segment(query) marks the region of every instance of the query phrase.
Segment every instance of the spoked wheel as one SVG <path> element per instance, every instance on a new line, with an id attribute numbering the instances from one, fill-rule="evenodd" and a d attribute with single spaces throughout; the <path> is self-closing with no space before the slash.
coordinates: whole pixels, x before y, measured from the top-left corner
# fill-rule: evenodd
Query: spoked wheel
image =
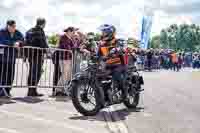
<path id="1" fill-rule="evenodd" d="M 128 97 L 130 98 L 126 101 L 124 101 L 125 106 L 128 108 L 132 109 L 136 108 L 139 102 L 140 97 L 140 93 L 134 93 L 131 91 L 129 91 Z"/>
<path id="2" fill-rule="evenodd" d="M 72 92 L 72 86 L 71 81 L 66 81 L 64 85 L 65 94 L 70 97 L 71 97 L 71 92 L 72 94 L 71 90 Z"/>
<path id="3" fill-rule="evenodd" d="M 75 83 L 73 83 L 72 90 L 72 100 L 73 104 L 77 111 L 86 116 L 91 116 L 95 115 L 100 111 L 101 107 L 102 107 L 100 102 L 98 98 L 100 97 L 100 96 L 97 89 L 93 88 L 87 81 L 79 81 Z"/>

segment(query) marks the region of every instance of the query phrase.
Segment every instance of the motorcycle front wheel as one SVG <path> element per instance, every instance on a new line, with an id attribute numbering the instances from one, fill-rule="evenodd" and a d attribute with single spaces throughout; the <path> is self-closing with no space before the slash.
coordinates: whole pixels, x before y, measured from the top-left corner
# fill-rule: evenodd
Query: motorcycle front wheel
<path id="1" fill-rule="evenodd" d="M 101 109 L 102 108 L 101 103 L 99 99 L 100 95 L 101 96 L 98 91 L 98 89 L 94 88 L 94 86 L 89 84 L 88 81 L 84 80 L 79 80 L 81 81 L 74 82 L 72 85 L 72 102 L 74 106 L 78 112 L 85 116 L 93 116 L 97 114 Z"/>

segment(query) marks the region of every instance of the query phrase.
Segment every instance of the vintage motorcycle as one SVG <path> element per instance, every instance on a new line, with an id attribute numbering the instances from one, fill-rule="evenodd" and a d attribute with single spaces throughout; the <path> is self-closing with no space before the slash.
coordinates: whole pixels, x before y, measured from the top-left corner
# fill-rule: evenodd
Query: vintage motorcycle
<path id="1" fill-rule="evenodd" d="M 140 75 L 135 66 L 129 66 L 128 68 L 126 82 L 125 88 L 126 86 L 128 90 L 128 100 L 123 100 L 122 97 L 122 90 L 120 89 L 118 84 L 112 80 L 112 77 L 110 72 L 106 72 L 101 69 L 103 69 L 101 63 L 100 64 L 94 56 L 92 57 L 94 58 L 82 64 L 81 70 L 79 73 L 75 74 L 72 80 L 72 86 L 71 93 L 72 101 L 74 106 L 78 112 L 85 116 L 91 116 L 95 115 L 102 109 L 109 106 L 116 104 L 124 103 L 124 105 L 128 108 L 136 108 L 139 102 L 140 96 L 141 91 L 143 91 L 142 86 L 144 84 L 143 77 Z"/>

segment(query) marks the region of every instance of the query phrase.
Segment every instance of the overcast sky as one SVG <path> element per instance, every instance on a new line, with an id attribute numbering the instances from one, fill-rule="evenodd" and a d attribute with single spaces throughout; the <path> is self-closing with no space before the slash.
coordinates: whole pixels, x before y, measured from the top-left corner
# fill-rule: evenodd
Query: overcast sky
<path id="1" fill-rule="evenodd" d="M 154 14 L 153 21 L 152 34 L 158 34 L 162 28 L 166 27 L 173 23 L 181 24 L 182 23 L 194 23 L 199 24 L 200 20 L 199 12 L 200 10 L 200 0 L 135 0 L 1 0 L 0 7 L 0 26 L 5 25 L 5 21 L 9 18 L 15 19 L 17 21 L 18 29 L 22 30 L 23 32 L 35 25 L 35 19 L 40 16 L 41 17 L 45 17 L 47 20 L 47 26 L 45 30 L 49 33 L 59 33 L 68 26 L 75 26 L 80 28 L 83 32 L 91 31 L 95 31 L 98 26 L 104 23 L 109 23 L 114 24 L 117 28 L 119 36 L 133 36 L 138 38 L 140 30 L 142 17 L 145 14 Z"/>

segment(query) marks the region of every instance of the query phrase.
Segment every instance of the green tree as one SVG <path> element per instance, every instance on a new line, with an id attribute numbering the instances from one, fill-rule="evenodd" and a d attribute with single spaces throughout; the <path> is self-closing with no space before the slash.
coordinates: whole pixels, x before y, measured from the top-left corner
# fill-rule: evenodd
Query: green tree
<path id="1" fill-rule="evenodd" d="M 49 36 L 48 38 L 48 42 L 49 44 L 55 46 L 53 47 L 57 46 L 58 42 L 59 44 L 59 35 L 54 34 L 54 35 Z"/>
<path id="2" fill-rule="evenodd" d="M 127 42 L 129 47 L 132 47 L 139 48 L 139 43 L 136 39 L 132 38 L 128 38 Z"/>
<path id="3" fill-rule="evenodd" d="M 200 28 L 198 25 L 192 24 L 190 25 L 186 24 L 182 24 L 178 26 L 177 24 L 174 24 L 165 29 L 162 29 L 161 33 L 160 34 L 160 47 L 163 48 L 168 48 L 176 50 L 185 50 L 194 51 L 199 48 L 200 42 Z M 151 45 L 156 45 L 153 38 L 152 37 L 153 44 Z"/>
<path id="4" fill-rule="evenodd" d="M 169 45 L 167 31 L 164 29 L 163 29 L 160 34 L 160 47 L 163 48 L 169 48 Z"/>
<path id="5" fill-rule="evenodd" d="M 94 32 L 95 38 L 94 37 L 95 41 L 100 41 L 101 39 L 101 35 L 97 33 L 95 34 Z"/>
<path id="6" fill-rule="evenodd" d="M 158 35 L 156 36 L 155 36 L 151 39 L 150 43 L 150 47 L 153 48 L 160 48 L 161 46 L 160 36 Z"/>

